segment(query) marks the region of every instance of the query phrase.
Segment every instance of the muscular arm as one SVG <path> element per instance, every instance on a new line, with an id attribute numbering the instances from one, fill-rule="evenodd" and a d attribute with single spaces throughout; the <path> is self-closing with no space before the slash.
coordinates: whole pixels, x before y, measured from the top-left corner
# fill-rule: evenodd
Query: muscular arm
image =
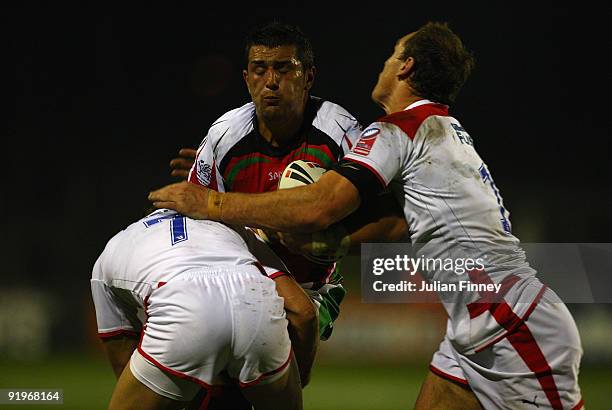
<path id="1" fill-rule="evenodd" d="M 302 386 L 303 387 L 308 384 L 318 345 L 319 336 L 318 321 L 316 310 L 312 302 L 301 287 L 297 284 L 293 278 L 285 275 L 276 278 L 275 281 L 278 294 L 284 298 L 284 305 L 289 323 L 288 329 L 294 353 L 298 364 Z"/>
<path id="2" fill-rule="evenodd" d="M 232 224 L 256 227 L 285 232 L 312 232 L 324 229 L 347 216 L 359 207 L 360 199 L 358 190 L 350 181 L 334 171 L 329 171 L 323 175 L 319 181 L 307 186 L 259 194 L 220 193 L 186 182 L 169 185 L 150 194 L 149 198 L 156 208 L 170 208 L 195 219 L 209 219 Z"/>
<path id="3" fill-rule="evenodd" d="M 136 348 L 138 344 L 138 339 L 133 337 L 119 336 L 103 340 L 103 346 L 115 374 L 118 379 L 125 367 L 128 363 L 133 352 Z"/>
<path id="4" fill-rule="evenodd" d="M 370 201 L 362 203 L 359 209 L 338 223 L 323 231 L 303 234 L 295 233 L 279 233 L 283 244 L 296 253 L 313 255 L 328 260 L 335 260 L 347 254 L 359 254 L 361 242 L 395 242 L 405 240 L 409 232 L 403 211 L 391 192 L 383 192 Z"/>
<path id="5" fill-rule="evenodd" d="M 393 242 L 400 241 L 406 238 L 408 234 L 408 228 L 403 211 L 395 198 L 391 192 L 385 192 L 377 196 L 375 200 L 368 203 L 362 203 L 361 207 L 342 221 L 350 235 L 350 253 L 360 251 L 360 244 L 364 242 Z"/>

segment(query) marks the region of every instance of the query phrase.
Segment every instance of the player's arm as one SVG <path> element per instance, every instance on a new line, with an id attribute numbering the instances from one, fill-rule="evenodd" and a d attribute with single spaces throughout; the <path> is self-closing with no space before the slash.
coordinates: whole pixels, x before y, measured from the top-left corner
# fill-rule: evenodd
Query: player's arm
<path id="1" fill-rule="evenodd" d="M 396 126 L 375 123 L 362 133 L 363 141 L 357 144 L 352 152 L 346 155 L 333 170 L 327 172 L 315 183 L 301 187 L 260 194 L 219 193 L 181 183 L 170 185 L 149 194 L 149 198 L 157 208 L 169 208 L 196 219 L 209 219 L 224 222 L 264 228 L 284 232 L 313 232 L 323 230 L 346 217 L 358 208 L 362 199 L 370 199 L 382 192 L 406 162 L 412 147 L 412 141 Z M 369 149 L 363 152 L 364 147 Z M 377 137 L 378 143 L 374 143 Z"/>
<path id="2" fill-rule="evenodd" d="M 385 191 L 375 197 L 375 200 L 371 200 L 363 203 L 357 211 L 350 215 L 341 222 L 350 234 L 350 252 L 359 252 L 361 243 L 366 242 L 394 242 L 404 240 L 408 235 L 409 230 L 405 218 L 403 211 L 393 194 L 389 191 Z"/>
<path id="3" fill-rule="evenodd" d="M 103 346 L 112 367 L 114 373 L 118 379 L 125 367 L 129 362 L 131 356 L 138 344 L 138 338 L 126 336 L 119 336 L 111 338 L 103 339 Z"/>
<path id="4" fill-rule="evenodd" d="M 91 279 L 91 288 L 98 329 L 98 337 L 102 340 L 105 351 L 115 374 L 118 378 L 129 361 L 132 353 L 137 346 L 142 325 L 138 319 L 136 307 L 123 303 L 115 291 L 102 280 L 97 279 L 101 274 L 100 259 L 94 265 L 94 273 L 97 277 Z"/>
<path id="5" fill-rule="evenodd" d="M 347 216 L 359 207 L 360 197 L 357 188 L 347 179 L 335 171 L 327 171 L 317 183 L 301 187 L 260 194 L 218 193 L 196 185 L 183 182 L 169 185 L 150 194 L 149 198 L 156 208 L 169 208 L 196 219 L 209 219 L 237 225 L 244 225 L 280 231 L 312 232 L 322 230 Z"/>
<path id="6" fill-rule="evenodd" d="M 284 298 L 284 305 L 289 325 L 288 329 L 294 354 L 298 364 L 302 386 L 305 387 L 310 380 L 311 371 L 318 347 L 319 333 L 317 311 L 311 300 L 304 291 L 290 275 L 283 275 L 274 279 L 278 294 Z"/>
<path id="7" fill-rule="evenodd" d="M 322 231 L 303 234 L 279 233 L 282 243 L 294 252 L 313 255 L 324 259 L 335 260 L 348 254 L 359 254 L 361 243 L 372 242 L 396 242 L 404 240 L 408 237 L 409 230 L 402 210 L 391 192 L 385 191 L 377 196 L 370 204 L 364 203 L 353 213 L 343 220 Z"/>

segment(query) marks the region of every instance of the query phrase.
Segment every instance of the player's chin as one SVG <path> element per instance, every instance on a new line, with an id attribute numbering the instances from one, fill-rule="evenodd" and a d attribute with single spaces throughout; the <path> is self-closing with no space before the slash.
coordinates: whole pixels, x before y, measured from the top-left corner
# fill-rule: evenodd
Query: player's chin
<path id="1" fill-rule="evenodd" d="M 276 104 L 268 104 L 264 103 L 262 107 L 261 111 L 263 115 L 266 119 L 282 119 L 285 111 L 281 105 Z"/>

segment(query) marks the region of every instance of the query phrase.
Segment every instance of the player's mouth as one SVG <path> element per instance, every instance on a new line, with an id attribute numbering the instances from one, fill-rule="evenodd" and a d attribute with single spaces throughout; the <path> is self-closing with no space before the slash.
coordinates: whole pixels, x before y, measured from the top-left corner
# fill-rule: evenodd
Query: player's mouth
<path id="1" fill-rule="evenodd" d="M 264 104 L 267 106 L 278 106 L 280 103 L 280 98 L 276 96 L 265 96 L 263 99 Z"/>

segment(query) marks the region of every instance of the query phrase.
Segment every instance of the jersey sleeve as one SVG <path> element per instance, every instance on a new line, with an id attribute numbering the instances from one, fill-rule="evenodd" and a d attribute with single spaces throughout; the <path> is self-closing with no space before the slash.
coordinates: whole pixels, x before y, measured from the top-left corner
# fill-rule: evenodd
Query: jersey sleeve
<path id="1" fill-rule="evenodd" d="M 132 336 L 137 337 L 140 333 L 142 326 L 137 317 L 137 311 L 128 308 L 110 286 L 107 285 L 104 281 L 96 279 L 91 279 L 91 289 L 95 310 L 99 337 L 104 339 L 120 335 Z"/>
<path id="2" fill-rule="evenodd" d="M 347 129 L 345 131 L 343 139 L 341 143 L 342 155 L 345 155 L 351 151 L 351 150 L 356 144 L 359 139 L 363 129 L 360 123 L 356 119 L 352 118 Z"/>
<path id="3" fill-rule="evenodd" d="M 381 192 L 400 174 L 412 149 L 412 141 L 399 127 L 390 123 L 375 122 L 364 130 L 349 153 L 335 166 L 334 170 L 349 180 L 358 190 L 362 199 L 368 198 Z"/>
<path id="4" fill-rule="evenodd" d="M 218 140 L 217 131 L 213 124 L 200 144 L 198 148 L 195 161 L 188 175 L 188 181 L 195 184 L 199 185 L 221 192 L 225 192 L 223 181 L 219 169 L 219 161 L 216 157 L 214 150 L 215 142 Z"/>

